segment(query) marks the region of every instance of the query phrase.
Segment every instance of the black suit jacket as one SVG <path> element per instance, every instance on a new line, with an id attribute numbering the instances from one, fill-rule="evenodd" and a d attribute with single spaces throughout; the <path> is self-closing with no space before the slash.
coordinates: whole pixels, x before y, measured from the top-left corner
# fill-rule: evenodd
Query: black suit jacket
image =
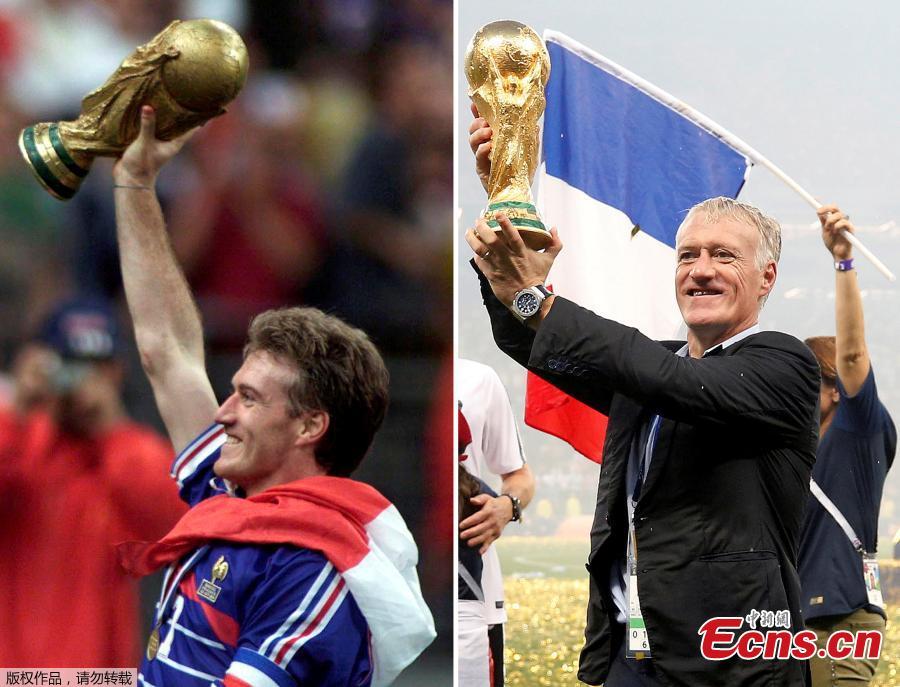
<path id="1" fill-rule="evenodd" d="M 616 612 L 609 590 L 610 563 L 624 555 L 627 534 L 626 473 L 631 443 L 652 413 L 663 416 L 652 460 L 635 513 L 638 586 L 655 666 L 665 682 L 685 687 L 769 685 L 779 687 L 808 684 L 806 663 L 792 660 L 710 662 L 701 656 L 698 629 L 706 619 L 718 616 L 744 617 L 753 610 L 790 610 L 794 632 L 803 628 L 796 563 L 800 531 L 817 444 L 819 369 L 809 349 L 796 338 L 777 332 L 760 332 L 697 360 L 673 355 L 683 342 L 656 343 L 634 329 L 600 317 L 558 296 L 537 334 L 523 325 L 494 297 L 483 275 L 479 277 L 497 345 L 528 369 L 609 417 L 589 556 L 590 598 L 578 678 L 592 685 L 604 682 L 612 659 L 611 628 Z"/>

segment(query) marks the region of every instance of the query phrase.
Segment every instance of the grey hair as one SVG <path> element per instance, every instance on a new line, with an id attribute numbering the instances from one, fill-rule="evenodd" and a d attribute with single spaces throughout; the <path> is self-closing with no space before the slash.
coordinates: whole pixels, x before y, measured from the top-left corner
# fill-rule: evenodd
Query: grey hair
<path id="1" fill-rule="evenodd" d="M 778 222 L 750 204 L 726 197 L 717 197 L 702 201 L 691 208 L 679 228 L 679 232 L 694 216 L 703 212 L 707 223 L 714 223 L 724 218 L 743 223 L 756 228 L 759 234 L 759 240 L 756 251 L 756 268 L 762 271 L 771 260 L 777 264 L 780 258 L 782 245 L 781 228 Z M 761 309 L 769 296 L 765 295 L 758 302 Z"/>
<path id="2" fill-rule="evenodd" d="M 774 219 L 766 215 L 757 208 L 749 204 L 727 197 L 717 197 L 702 201 L 691 208 L 680 226 L 679 230 L 694 216 L 703 212 L 707 223 L 714 223 L 723 218 L 745 223 L 757 229 L 759 233 L 759 242 L 756 252 L 756 267 L 762 271 L 770 260 L 777 264 L 780 258 L 782 244 L 780 224 Z"/>

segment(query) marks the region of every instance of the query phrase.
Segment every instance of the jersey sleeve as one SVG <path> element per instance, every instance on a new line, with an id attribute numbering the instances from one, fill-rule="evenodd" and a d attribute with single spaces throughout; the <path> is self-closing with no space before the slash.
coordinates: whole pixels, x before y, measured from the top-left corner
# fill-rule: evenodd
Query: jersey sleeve
<path id="1" fill-rule="evenodd" d="M 234 494 L 234 489 L 230 483 L 214 474 L 212 465 L 219 459 L 221 448 L 226 441 L 223 425 L 215 424 L 205 430 L 176 456 L 172 465 L 171 477 L 176 480 L 182 500 L 192 506 L 209 497 L 224 493 Z"/>
<path id="2" fill-rule="evenodd" d="M 280 548 L 273 551 L 260 581 L 250 592 L 246 601 L 237 650 L 222 684 L 228 687 L 244 687 L 248 685 L 326 687 L 369 685 L 371 678 L 368 627 L 343 578 L 321 554 L 312 551 Z"/>
<path id="3" fill-rule="evenodd" d="M 879 399 L 873 370 L 870 364 L 870 370 L 860 390 L 853 396 L 848 395 L 840 379 L 837 379 L 837 386 L 840 398 L 834 417 L 834 426 L 851 433 L 858 434 L 872 434 L 881 430 L 883 412 L 882 405 Z"/>
<path id="4" fill-rule="evenodd" d="M 520 469 L 525 465 L 525 457 L 521 445 L 515 420 L 507 392 L 494 369 L 485 367 L 485 379 L 482 388 L 484 392 L 484 424 L 481 444 L 482 454 L 486 464 L 491 473 L 501 475 Z"/>

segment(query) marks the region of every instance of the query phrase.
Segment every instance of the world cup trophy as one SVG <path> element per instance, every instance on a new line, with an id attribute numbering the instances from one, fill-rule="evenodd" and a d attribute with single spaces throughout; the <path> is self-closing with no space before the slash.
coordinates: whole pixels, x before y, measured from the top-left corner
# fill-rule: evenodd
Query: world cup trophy
<path id="1" fill-rule="evenodd" d="M 236 97 L 246 81 L 248 66 L 247 49 L 238 33 L 224 22 L 206 19 L 172 22 L 148 43 L 137 48 L 102 85 L 83 99 L 80 117 L 74 121 L 38 123 L 23 129 L 19 137 L 19 148 L 36 177 L 48 192 L 62 200 L 70 199 L 77 191 L 97 156 L 117 157 L 139 134 L 141 105 L 149 104 L 157 114 L 156 136 L 162 140 L 170 140 L 225 112 L 224 106 Z"/>
<path id="2" fill-rule="evenodd" d="M 531 186 L 538 162 L 539 132 L 538 121 L 545 108 L 544 90 L 550 74 L 549 55 L 541 38 L 529 27 L 516 21 L 504 20 L 485 25 L 476 32 L 468 46 L 465 58 L 465 72 L 470 88 L 468 94 L 492 130 L 491 166 L 488 187 L 488 204 L 483 216 L 491 227 L 499 226 L 494 216 L 498 210 L 505 212 L 528 246 L 536 250 L 550 245 L 551 236 L 541 219 L 533 202 Z"/>

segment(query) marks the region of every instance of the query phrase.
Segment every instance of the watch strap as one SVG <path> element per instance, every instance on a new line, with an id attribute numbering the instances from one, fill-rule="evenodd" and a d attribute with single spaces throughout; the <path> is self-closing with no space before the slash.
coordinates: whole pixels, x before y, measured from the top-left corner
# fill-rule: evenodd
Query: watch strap
<path id="1" fill-rule="evenodd" d="M 508 497 L 510 499 L 512 506 L 512 516 L 511 521 L 516 522 L 521 521 L 521 504 L 519 499 L 511 494 L 505 492 L 500 495 Z"/>

